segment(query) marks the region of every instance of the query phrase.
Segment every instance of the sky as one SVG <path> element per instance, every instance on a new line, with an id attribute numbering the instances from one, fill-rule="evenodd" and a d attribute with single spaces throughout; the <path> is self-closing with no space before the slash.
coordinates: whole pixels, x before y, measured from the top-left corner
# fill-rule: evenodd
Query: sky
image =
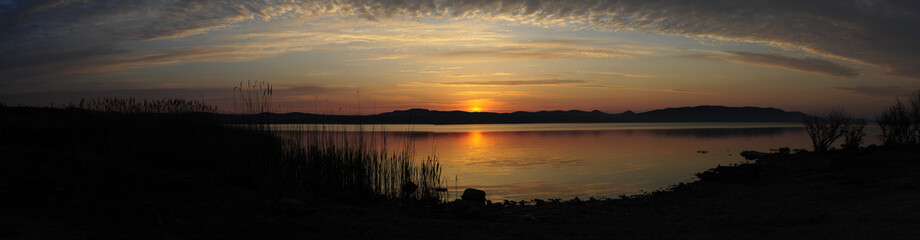
<path id="1" fill-rule="evenodd" d="M 920 2 L 860 0 L 732 1 L 645 0 L 639 1 L 563 0 L 317 0 L 195 0 L 0 0 L 0 102 L 10 105 L 59 105 L 99 96 L 132 97 L 145 99 L 180 98 L 201 100 L 229 112 L 238 111 L 233 88 L 255 82 L 272 84 L 272 111 L 338 114 L 367 114 L 414 108 L 500 112 L 579 109 L 617 113 L 629 110 L 640 112 L 669 107 L 708 105 L 775 107 L 791 111 L 815 112 L 830 108 L 844 108 L 858 115 L 872 116 L 920 85 Z"/>

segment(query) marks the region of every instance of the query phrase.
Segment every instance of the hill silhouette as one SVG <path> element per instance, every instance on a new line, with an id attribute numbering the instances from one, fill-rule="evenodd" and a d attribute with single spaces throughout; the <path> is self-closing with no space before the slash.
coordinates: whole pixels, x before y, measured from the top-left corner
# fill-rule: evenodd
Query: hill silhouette
<path id="1" fill-rule="evenodd" d="M 289 124 L 302 123 L 349 124 L 487 124 L 510 123 L 596 123 L 619 122 L 798 122 L 808 115 L 800 112 L 789 112 L 774 108 L 745 107 L 707 106 L 668 108 L 639 113 L 628 111 L 616 114 L 606 113 L 596 110 L 592 111 L 570 110 L 527 112 L 522 111 L 507 113 L 451 111 L 443 111 L 420 109 L 399 110 L 385 113 L 370 115 L 328 115 L 301 113 L 265 113 L 254 115 L 222 115 L 223 122 L 230 123 L 285 123 Z"/>

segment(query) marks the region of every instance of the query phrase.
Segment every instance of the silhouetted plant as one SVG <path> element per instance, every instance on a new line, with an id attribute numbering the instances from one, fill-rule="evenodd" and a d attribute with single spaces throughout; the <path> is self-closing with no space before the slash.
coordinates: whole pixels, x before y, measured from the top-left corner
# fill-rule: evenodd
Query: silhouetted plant
<path id="1" fill-rule="evenodd" d="M 271 106 L 272 102 L 273 88 L 270 83 L 263 81 L 246 81 L 245 86 L 242 81 L 238 85 L 233 88 L 235 94 L 234 99 L 234 109 L 236 113 L 245 114 L 256 114 L 270 112 L 272 111 Z"/>
<path id="2" fill-rule="evenodd" d="M 412 199 L 442 199 L 441 193 L 436 190 L 442 187 L 440 164 L 435 156 L 430 156 L 420 162 L 416 161 L 411 138 L 407 138 L 396 151 L 387 148 L 387 138 L 385 132 L 367 132 L 357 126 L 357 131 L 351 132 L 329 130 L 322 126 L 313 126 L 313 129 L 302 129 L 291 134 L 283 135 L 288 141 L 284 150 L 285 156 L 280 169 L 285 169 L 280 175 L 287 179 L 293 179 L 300 183 L 309 191 L 354 193 L 359 196 L 380 196 L 389 198 Z"/>
<path id="3" fill-rule="evenodd" d="M 234 96 L 233 99 L 233 108 L 232 112 L 236 114 L 246 114 L 249 124 L 243 125 L 253 130 L 262 131 L 270 131 L 272 121 L 269 115 L 262 113 L 268 113 L 272 111 L 271 107 L 272 103 L 273 88 L 270 83 L 263 81 L 246 81 L 245 84 L 241 81 L 238 86 L 233 87 Z"/>
<path id="4" fill-rule="evenodd" d="M 912 144 L 916 145 L 920 144 L 920 90 L 916 90 L 909 95 L 910 109 L 911 113 L 910 115 L 911 121 L 911 126 Z"/>
<path id="5" fill-rule="evenodd" d="M 850 117 L 842 110 L 838 109 L 832 109 L 821 113 L 810 115 L 803 120 L 806 130 L 812 141 L 815 151 L 818 152 L 827 151 L 833 142 L 844 134 Z"/>
<path id="6" fill-rule="evenodd" d="M 915 136 L 913 134 L 916 127 L 912 122 L 911 111 L 908 106 L 899 97 L 894 105 L 890 106 L 877 117 L 877 122 L 881 128 L 882 132 L 881 139 L 885 145 L 908 145 L 914 143 Z"/>
<path id="7" fill-rule="evenodd" d="M 82 99 L 77 103 L 71 103 L 68 107 L 76 108 L 93 111 L 119 113 L 188 113 L 201 112 L 212 113 L 217 111 L 217 108 L 206 104 L 198 100 L 174 99 L 145 99 L 109 97 L 97 97 L 99 98 Z"/>
<path id="8" fill-rule="evenodd" d="M 777 153 L 784 154 L 789 154 L 791 151 L 792 150 L 788 147 L 782 147 L 778 149 L 777 148 Z"/>
<path id="9" fill-rule="evenodd" d="M 399 149 L 388 149 L 386 135 L 382 132 L 365 131 L 361 125 L 353 125 L 355 131 L 349 132 L 344 129 L 332 130 L 322 126 L 314 126 L 305 130 L 301 124 L 292 134 L 274 131 L 266 113 L 272 111 L 271 104 L 273 89 L 271 83 L 246 81 L 234 87 L 234 113 L 245 114 L 249 117 L 249 124 L 236 125 L 247 130 L 275 135 L 282 138 L 280 149 L 282 153 L 280 159 L 263 162 L 253 162 L 252 167 L 262 169 L 281 182 L 297 183 L 309 191 L 326 192 L 343 192 L 365 197 L 383 196 L 389 198 L 416 199 L 440 199 L 440 193 L 434 190 L 441 188 L 440 166 L 436 157 L 432 156 L 418 163 L 415 159 L 411 138 L 407 138 Z"/>
<path id="10" fill-rule="evenodd" d="M 844 144 L 841 145 L 843 149 L 854 150 L 859 149 L 863 141 L 863 137 L 865 136 L 864 129 L 866 122 L 864 119 L 856 119 L 853 117 L 848 117 L 847 123 L 844 129 Z"/>

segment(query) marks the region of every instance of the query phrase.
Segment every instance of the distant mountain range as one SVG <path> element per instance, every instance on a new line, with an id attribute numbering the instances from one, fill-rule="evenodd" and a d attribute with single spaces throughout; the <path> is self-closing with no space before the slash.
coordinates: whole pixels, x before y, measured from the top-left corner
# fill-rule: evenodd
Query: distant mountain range
<path id="1" fill-rule="evenodd" d="M 391 112 L 372 115 L 325 115 L 302 113 L 288 113 L 284 114 L 268 113 L 253 115 L 221 115 L 222 121 L 228 123 L 313 123 L 336 124 L 484 124 L 507 123 L 591 123 L 614 122 L 798 122 L 808 115 L 800 112 L 788 112 L 774 108 L 743 107 L 707 106 L 668 108 L 639 113 L 628 111 L 617 114 L 606 113 L 596 110 L 590 112 L 577 110 L 500 113 L 452 111 L 441 111 L 422 109 L 399 110 Z"/>

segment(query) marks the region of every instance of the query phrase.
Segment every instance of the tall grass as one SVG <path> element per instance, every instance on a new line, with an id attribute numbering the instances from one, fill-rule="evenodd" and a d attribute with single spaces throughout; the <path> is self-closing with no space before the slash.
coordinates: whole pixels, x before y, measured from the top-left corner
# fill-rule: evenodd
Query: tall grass
<path id="1" fill-rule="evenodd" d="M 270 83 L 263 81 L 247 81 L 246 83 L 240 82 L 239 85 L 233 88 L 234 94 L 234 110 L 238 113 L 251 115 L 256 114 L 270 112 L 272 111 L 271 104 L 272 102 L 273 88 Z"/>
<path id="2" fill-rule="evenodd" d="M 303 129 L 282 135 L 286 141 L 283 165 L 281 169 L 285 170 L 282 177 L 286 179 L 296 179 L 306 190 L 324 192 L 342 192 L 354 194 L 363 197 L 382 197 L 396 199 L 438 200 L 443 198 L 438 190 L 441 186 L 441 168 L 436 156 L 429 156 L 422 160 L 417 160 L 411 138 L 404 138 L 395 150 L 388 147 L 388 138 L 385 132 L 366 131 L 357 126 L 352 130 L 331 130 L 319 125 L 310 129 Z"/>
<path id="3" fill-rule="evenodd" d="M 262 114 L 271 111 L 273 90 L 271 83 L 261 82 L 242 82 L 234 88 L 234 107 L 237 114 L 248 115 L 249 123 L 235 126 L 280 137 L 279 150 L 281 154 L 279 160 L 256 165 L 272 174 L 277 181 L 295 183 L 307 191 L 333 193 L 348 193 L 363 197 L 376 197 L 429 200 L 442 198 L 441 193 L 437 190 L 441 188 L 441 168 L 436 156 L 429 156 L 423 160 L 417 162 L 411 137 L 404 139 L 396 149 L 389 148 L 387 134 L 383 132 L 368 131 L 358 123 L 351 131 L 344 129 L 333 130 L 321 125 L 306 129 L 302 128 L 289 132 L 272 131 L 270 115 Z"/>
<path id="4" fill-rule="evenodd" d="M 89 98 L 83 98 L 77 103 L 72 103 L 68 106 L 70 107 L 93 111 L 116 113 L 196 113 L 200 112 L 211 113 L 218 111 L 216 107 L 208 105 L 198 100 L 174 99 L 154 99 L 154 100 L 130 98 L 105 97 Z"/>
<path id="5" fill-rule="evenodd" d="M 242 125 L 251 130 L 260 131 L 270 131 L 272 122 L 269 115 L 262 114 L 272 112 L 272 103 L 273 87 L 270 83 L 263 81 L 246 81 L 245 84 L 241 81 L 238 85 L 233 87 L 233 107 L 232 114 L 244 115 L 249 123 Z"/>
<path id="6" fill-rule="evenodd" d="M 49 124 L 62 130 L 50 131 L 61 136 L 53 138 L 63 144 L 73 144 L 73 148 L 111 155 L 119 159 L 151 166 L 198 172 L 208 171 L 233 176 L 246 176 L 254 181 L 295 187 L 309 193 L 344 193 L 363 198 L 378 198 L 434 200 L 441 199 L 441 166 L 434 155 L 423 159 L 416 159 L 412 138 L 399 139 L 396 145 L 387 144 L 393 139 L 384 132 L 366 131 L 361 125 L 355 125 L 354 131 L 328 129 L 324 126 L 288 132 L 275 131 L 271 128 L 269 116 L 261 113 L 271 110 L 272 85 L 264 82 L 247 82 L 234 88 L 236 114 L 246 114 L 250 120 L 249 124 L 235 125 L 221 125 L 215 117 L 203 117 L 216 115 L 216 108 L 194 100 L 171 99 L 155 100 L 124 99 L 109 97 L 83 100 L 69 107 L 83 110 L 57 112 L 50 110 L 49 117 L 39 118 L 52 122 L 61 118 L 53 115 L 62 114 L 68 117 L 65 124 Z M 34 133 L 25 130 L 16 133 L 23 138 L 30 138 Z M 207 112 L 212 114 L 194 115 L 174 114 Z"/>

